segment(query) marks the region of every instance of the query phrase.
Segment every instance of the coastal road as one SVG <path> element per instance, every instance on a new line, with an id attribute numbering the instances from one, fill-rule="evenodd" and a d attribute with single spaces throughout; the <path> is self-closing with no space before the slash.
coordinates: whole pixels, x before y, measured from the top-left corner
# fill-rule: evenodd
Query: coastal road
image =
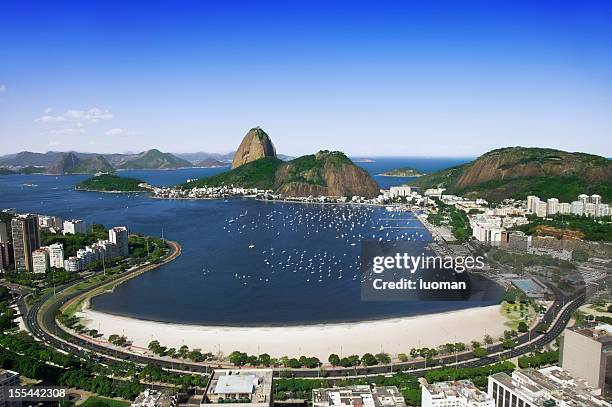
<path id="1" fill-rule="evenodd" d="M 326 379 L 379 375 L 402 371 L 414 374 L 419 374 L 442 365 L 460 368 L 479 367 L 532 352 L 553 341 L 563 332 L 573 313 L 577 309 L 585 302 L 586 294 L 582 292 L 568 298 L 555 287 L 551 287 L 556 297 L 555 301 L 549 308 L 541 321 L 550 325 L 549 330 L 543 335 L 538 333 L 535 327 L 528 332 L 515 338 L 518 346 L 505 351 L 499 343 L 488 347 L 489 353 L 494 355 L 475 360 L 470 352 L 436 358 L 434 365 L 427 366 L 424 360 L 411 361 L 381 366 L 346 368 L 325 366 Z M 31 333 L 49 345 L 66 352 L 81 356 L 90 355 L 93 351 L 101 363 L 111 363 L 118 360 L 126 360 L 143 365 L 154 364 L 167 369 L 188 372 L 208 373 L 218 365 L 214 364 L 196 363 L 181 361 L 175 361 L 135 354 L 106 344 L 97 343 L 63 331 L 58 325 L 55 319 L 56 312 L 64 305 L 84 295 L 80 292 L 76 292 L 49 306 L 41 313 L 41 306 L 53 296 L 52 292 L 46 295 L 34 304 L 30 310 L 26 311 L 23 297 L 20 298 L 20 309 L 27 327 Z M 316 378 L 320 374 L 318 369 L 283 369 L 276 369 L 275 373 L 305 378 Z M 171 243 L 171 252 L 160 264 L 165 264 L 180 255 L 180 245 Z M 158 266 L 158 264 L 150 264 L 127 273 L 140 274 Z M 61 293 L 79 282 L 57 288 Z M 90 288 L 90 290 L 109 283 L 105 282 Z M 121 277 L 131 278 L 127 274 Z"/>

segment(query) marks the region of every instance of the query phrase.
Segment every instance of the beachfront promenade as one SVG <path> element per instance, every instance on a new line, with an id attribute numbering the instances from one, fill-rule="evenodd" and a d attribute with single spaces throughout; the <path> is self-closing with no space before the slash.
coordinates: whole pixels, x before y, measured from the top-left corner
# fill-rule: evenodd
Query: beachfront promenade
<path id="1" fill-rule="evenodd" d="M 154 364 L 167 369 L 189 372 L 209 373 L 214 368 L 220 366 L 219 362 L 197 363 L 138 354 L 91 338 L 85 338 L 70 332 L 59 326 L 54 316 L 62 306 L 84 295 L 84 292 L 75 292 L 64 297 L 59 301 L 52 301 L 53 293 L 46 295 L 26 311 L 23 299 L 19 302 L 26 326 L 31 333 L 46 343 L 61 350 L 78 355 L 94 352 L 99 355 L 100 361 L 126 360 L 141 364 Z M 399 371 L 407 371 L 417 373 L 445 364 L 460 367 L 473 367 L 485 365 L 531 352 L 551 342 L 562 332 L 576 309 L 585 302 L 585 293 L 579 293 L 571 297 L 565 297 L 558 289 L 553 289 L 557 298 L 544 317 L 543 322 L 550 324 L 550 329 L 543 335 L 538 333 L 535 327 L 517 338 L 517 347 L 505 351 L 499 343 L 488 346 L 489 356 L 475 360 L 470 352 L 436 358 L 433 366 L 426 366 L 425 360 L 419 359 L 406 362 L 368 367 L 341 368 L 324 365 L 326 378 L 386 374 Z M 180 254 L 180 245 L 169 242 L 171 251 L 159 264 L 149 264 L 125 273 L 119 278 L 130 278 L 171 261 Z M 296 377 L 315 378 L 320 375 L 320 369 L 298 369 L 276 368 L 274 372 L 285 374 L 289 373 Z M 116 285 L 118 281 L 104 283 L 90 288 L 88 292 L 109 284 Z M 59 288 L 58 293 L 64 292 L 77 283 L 73 283 Z M 42 307 L 48 300 L 50 303 Z"/>

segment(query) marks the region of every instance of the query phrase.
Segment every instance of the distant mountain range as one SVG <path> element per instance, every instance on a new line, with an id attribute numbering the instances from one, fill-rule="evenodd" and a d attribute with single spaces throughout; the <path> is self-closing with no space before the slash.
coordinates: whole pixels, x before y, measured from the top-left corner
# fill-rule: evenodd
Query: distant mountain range
<path id="1" fill-rule="evenodd" d="M 544 148 L 508 147 L 490 151 L 471 162 L 422 176 L 413 183 L 423 188 L 440 187 L 446 188 L 448 193 L 471 197 L 481 197 L 494 201 L 510 198 L 524 199 L 529 195 L 536 195 L 543 199 L 557 198 L 564 202 L 576 201 L 578 194 L 600 194 L 606 202 L 612 200 L 612 161 L 604 157 L 583 153 L 576 153 Z"/>
<path id="2" fill-rule="evenodd" d="M 214 168 L 228 166 L 236 152 L 224 154 L 209 153 L 203 152 L 178 154 L 164 153 L 154 148 L 140 153 L 133 154 L 129 153 L 125 154 L 119 153 L 107 154 L 51 151 L 43 153 L 25 151 L 14 154 L 0 156 L 0 175 L 40 172 L 56 174 L 111 172 L 117 169 L 171 169 L 187 167 L 201 167 Z M 286 160 L 291 157 L 280 155 L 280 159 Z"/>

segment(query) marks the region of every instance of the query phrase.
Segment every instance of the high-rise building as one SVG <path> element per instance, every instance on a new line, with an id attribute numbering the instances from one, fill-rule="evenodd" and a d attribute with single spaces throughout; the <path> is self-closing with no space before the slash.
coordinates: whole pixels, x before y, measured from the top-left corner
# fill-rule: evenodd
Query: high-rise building
<path id="1" fill-rule="evenodd" d="M 12 243 L 8 242 L 0 242 L 0 269 L 5 270 L 11 270 L 14 263 L 14 258 L 13 247 Z"/>
<path id="2" fill-rule="evenodd" d="M 539 197 L 535 196 L 528 196 L 527 199 L 527 209 L 528 213 L 532 213 L 532 214 L 536 212 L 537 205 L 540 200 Z"/>
<path id="3" fill-rule="evenodd" d="M 571 212 L 571 204 L 567 203 L 560 203 L 559 206 L 559 213 L 562 214 L 570 214 Z"/>
<path id="4" fill-rule="evenodd" d="M 32 259 L 33 269 L 32 269 L 34 273 L 45 273 L 49 270 L 50 266 L 49 257 L 49 252 L 44 248 L 40 248 L 32 251 Z"/>
<path id="5" fill-rule="evenodd" d="M 556 198 L 549 198 L 547 201 L 547 214 L 550 215 L 554 215 L 558 213 L 559 211 L 559 200 Z"/>
<path id="6" fill-rule="evenodd" d="M 593 203 L 588 203 L 584 205 L 584 214 L 587 216 L 592 217 L 596 217 L 597 215 L 597 205 Z"/>
<path id="7" fill-rule="evenodd" d="M 571 214 L 573 215 L 582 216 L 584 213 L 584 208 L 585 204 L 583 202 L 579 201 L 573 201 L 571 204 Z"/>
<path id="8" fill-rule="evenodd" d="M 14 387 L 20 385 L 20 377 L 19 373 L 10 370 L 0 369 L 0 407 L 21 407 L 22 403 L 20 400 L 6 400 L 5 396 L 7 392 L 4 390 L 8 387 Z"/>
<path id="9" fill-rule="evenodd" d="M 511 407 L 562 406 L 564 407 L 575 406 L 611 407 L 612 405 L 602 397 L 598 395 L 596 390 L 590 386 L 584 380 L 574 377 L 568 372 L 557 366 L 538 370 L 531 368 L 514 370 L 511 376 L 506 373 L 496 373 L 488 377 L 488 394 L 496 401 L 496 406 Z"/>
<path id="10" fill-rule="evenodd" d="M 82 270 L 81 259 L 75 256 L 70 257 L 64 261 L 64 269 L 69 272 L 78 272 Z"/>
<path id="11" fill-rule="evenodd" d="M 111 228 L 109 231 L 109 241 L 116 244 L 118 251 L 117 255 L 121 257 L 129 255 L 128 232 L 127 227 L 121 226 Z"/>
<path id="12" fill-rule="evenodd" d="M 40 247 L 40 241 L 38 220 L 36 215 L 20 215 L 12 219 L 11 224 L 13 240 L 13 244 L 15 267 L 15 271 L 22 271 L 33 272 L 32 252 Z"/>
<path id="13" fill-rule="evenodd" d="M 86 225 L 84 221 L 80 220 L 65 220 L 63 223 L 63 234 L 85 234 L 86 232 Z"/>
<path id="14" fill-rule="evenodd" d="M 537 203 L 535 212 L 536 216 L 541 217 L 546 217 L 547 215 L 547 203 L 543 201 L 538 201 Z"/>
<path id="15" fill-rule="evenodd" d="M 4 222 L 0 222 L 0 243 L 7 242 L 8 242 L 8 239 L 7 226 Z"/>
<path id="16" fill-rule="evenodd" d="M 59 243 L 55 243 L 48 246 L 47 249 L 49 253 L 50 267 L 59 268 L 64 268 L 64 254 L 63 245 Z"/>
<path id="17" fill-rule="evenodd" d="M 442 382 L 430 384 L 423 384 L 421 387 L 421 407 L 495 407 L 495 400 L 488 394 L 479 390 L 470 380 L 462 380 L 450 382 Z"/>
<path id="18" fill-rule="evenodd" d="M 591 198 L 587 195 L 585 194 L 581 194 L 578 196 L 578 200 L 584 204 L 585 204 L 589 203 L 590 199 Z"/>
<path id="19" fill-rule="evenodd" d="M 577 378 L 583 379 L 592 387 L 601 389 L 604 395 L 608 396 L 612 396 L 612 332 L 608 332 L 609 325 L 593 328 L 567 328 L 564 332 L 560 354 L 560 359 L 561 367 Z"/>
<path id="20" fill-rule="evenodd" d="M 609 204 L 599 204 L 598 206 L 597 215 L 600 217 L 610 216 L 610 208 Z"/>
<path id="21" fill-rule="evenodd" d="M 594 194 L 590 196 L 590 203 L 596 204 L 600 204 L 602 200 L 602 197 L 600 195 Z"/>

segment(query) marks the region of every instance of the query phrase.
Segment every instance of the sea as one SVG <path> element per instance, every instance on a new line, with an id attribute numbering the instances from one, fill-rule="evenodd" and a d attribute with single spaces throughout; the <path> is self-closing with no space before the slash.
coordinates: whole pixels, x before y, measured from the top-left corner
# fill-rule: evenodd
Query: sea
<path id="1" fill-rule="evenodd" d="M 222 326 L 277 326 L 361 321 L 444 312 L 499 303 L 502 293 L 496 289 L 484 296 L 464 301 L 362 301 L 359 269 L 361 240 L 397 240 L 428 241 L 432 238 L 411 213 L 388 212 L 384 207 L 263 202 L 250 199 L 204 200 L 175 200 L 153 199 L 144 194 L 116 194 L 76 191 L 74 185 L 88 177 L 84 175 L 12 175 L 0 177 L 0 209 L 13 208 L 17 211 L 59 216 L 65 219 L 82 219 L 88 223 L 100 223 L 108 226 L 125 225 L 132 231 L 174 240 L 182 245 L 182 255 L 170 263 L 130 280 L 108 293 L 92 298 L 92 308 L 103 312 L 153 321 Z M 470 158 L 448 158 L 374 157 L 372 162 L 355 161 L 370 173 L 383 188 L 410 183 L 414 178 L 386 177 L 377 174 L 399 167 L 413 167 L 426 173 L 468 162 Z M 171 186 L 191 179 L 220 173 L 228 168 L 190 168 L 173 170 L 122 170 L 119 175 L 139 178 L 157 186 Z M 406 229 L 384 229 L 390 223 L 414 226 Z"/>

